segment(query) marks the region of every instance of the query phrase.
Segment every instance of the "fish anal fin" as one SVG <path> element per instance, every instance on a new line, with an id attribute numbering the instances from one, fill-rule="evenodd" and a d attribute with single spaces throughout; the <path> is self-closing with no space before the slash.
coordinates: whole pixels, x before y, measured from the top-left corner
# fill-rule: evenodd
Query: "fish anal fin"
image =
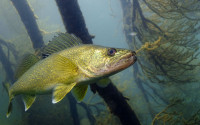
<path id="1" fill-rule="evenodd" d="M 78 102 L 82 101 L 86 94 L 88 87 L 88 85 L 78 85 L 74 87 L 72 91 L 73 96 L 75 97 Z"/>
<path id="2" fill-rule="evenodd" d="M 54 88 L 53 93 L 52 99 L 52 103 L 56 103 L 60 101 L 65 97 L 67 93 L 69 93 L 76 84 L 77 83 L 71 83 L 69 84 L 59 84 Z"/>
<path id="3" fill-rule="evenodd" d="M 25 111 L 27 111 L 31 106 L 34 102 L 36 98 L 36 96 L 34 95 L 23 95 L 23 100 L 25 107 Z"/>

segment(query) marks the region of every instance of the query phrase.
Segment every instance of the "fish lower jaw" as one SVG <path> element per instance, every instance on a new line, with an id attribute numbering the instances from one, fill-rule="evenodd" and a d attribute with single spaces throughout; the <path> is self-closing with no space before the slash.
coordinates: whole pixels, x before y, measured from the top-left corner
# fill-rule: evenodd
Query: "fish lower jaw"
<path id="1" fill-rule="evenodd" d="M 112 66 L 114 67 L 123 68 L 126 68 L 133 64 L 135 61 L 134 60 L 134 56 L 129 55 L 125 58 L 120 59 L 117 63 L 114 63 L 116 64 Z"/>
<path id="2" fill-rule="evenodd" d="M 108 67 L 108 73 L 113 73 L 111 74 L 116 73 L 123 70 L 127 68 L 133 64 L 136 62 L 134 61 L 136 61 L 134 56 L 130 54 L 131 55 L 128 55 L 124 58 L 121 59 L 115 63 L 115 64 Z"/>

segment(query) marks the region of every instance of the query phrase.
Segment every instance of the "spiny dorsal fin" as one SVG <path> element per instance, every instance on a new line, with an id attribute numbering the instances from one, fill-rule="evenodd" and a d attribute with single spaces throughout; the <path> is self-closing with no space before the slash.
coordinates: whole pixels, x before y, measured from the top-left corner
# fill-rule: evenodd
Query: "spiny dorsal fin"
<path id="1" fill-rule="evenodd" d="M 29 54 L 27 55 L 23 58 L 21 62 L 17 68 L 15 74 L 15 78 L 17 79 L 23 75 L 28 69 L 40 60 L 36 55 L 32 54 Z"/>
<path id="2" fill-rule="evenodd" d="M 74 97 L 75 97 L 78 102 L 82 101 L 86 94 L 88 87 L 88 85 L 79 85 L 75 86 L 72 90 L 72 93 Z"/>
<path id="3" fill-rule="evenodd" d="M 71 47 L 76 46 L 82 44 L 82 41 L 74 35 L 73 34 L 65 33 L 58 33 L 58 36 L 57 36 L 52 39 L 53 40 L 49 42 L 48 45 L 43 48 L 42 53 L 45 54 L 51 54 L 65 49 Z"/>

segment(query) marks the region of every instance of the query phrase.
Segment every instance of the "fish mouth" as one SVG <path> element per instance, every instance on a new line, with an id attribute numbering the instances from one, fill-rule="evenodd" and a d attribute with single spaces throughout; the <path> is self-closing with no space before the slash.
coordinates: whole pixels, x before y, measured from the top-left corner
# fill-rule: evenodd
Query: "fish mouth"
<path id="1" fill-rule="evenodd" d="M 111 64 L 106 65 L 106 69 L 99 69 L 97 72 L 96 70 L 96 75 L 99 76 L 103 76 L 105 77 L 110 76 L 123 70 L 134 64 L 137 60 L 136 53 L 133 51 L 131 51 L 127 53 L 122 56 L 117 60 L 116 61 L 113 65 L 113 63 Z M 94 71 L 95 70 L 91 71 L 94 72 Z"/>
<path id="2" fill-rule="evenodd" d="M 130 52 L 122 56 L 119 60 L 120 61 L 118 61 L 113 65 L 110 67 L 110 70 L 115 73 L 125 69 L 134 64 L 137 60 L 136 54 L 133 50 L 132 52 Z"/>
<path id="3" fill-rule="evenodd" d="M 115 65 L 116 66 L 120 69 L 124 69 L 130 66 L 136 62 L 137 61 L 137 57 L 135 55 L 137 54 L 133 51 L 129 53 L 128 53 L 121 58 Z"/>

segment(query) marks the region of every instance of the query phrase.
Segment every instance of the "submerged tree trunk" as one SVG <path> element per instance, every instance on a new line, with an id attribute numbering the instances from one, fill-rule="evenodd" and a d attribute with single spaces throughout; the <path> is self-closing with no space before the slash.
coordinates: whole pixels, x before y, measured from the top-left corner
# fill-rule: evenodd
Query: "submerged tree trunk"
<path id="1" fill-rule="evenodd" d="M 68 33 L 70 33 L 74 34 L 81 39 L 84 43 L 85 44 L 92 44 L 92 38 L 94 38 L 93 36 L 89 35 L 88 28 L 87 30 L 86 25 L 81 11 L 78 4 L 77 0 L 56 0 L 56 2 L 59 8 L 59 10 L 61 14 L 63 21 L 65 27 Z"/>
<path id="2" fill-rule="evenodd" d="M 128 104 L 123 96 L 111 82 L 106 88 L 103 88 L 99 87 L 95 84 L 93 84 L 90 86 L 93 92 L 95 92 L 97 91 L 107 104 L 113 114 L 119 117 L 120 120 L 123 125 L 138 125 L 140 124 L 134 112 Z M 78 4 L 77 0 L 56 0 L 56 2 L 58 6 L 65 26 L 68 32 L 74 34 L 80 38 L 81 38 L 84 44 L 92 44 L 92 38 L 94 38 L 90 35 L 89 34 L 87 29 L 85 23 L 83 16 Z"/>
<path id="3" fill-rule="evenodd" d="M 34 14 L 29 6 L 27 1 L 25 0 L 11 0 L 13 4 L 18 12 L 23 23 L 26 28 L 27 31 L 29 35 L 33 45 L 34 50 L 39 49 L 44 46 L 43 38 L 41 34 L 37 24 L 35 18 Z"/>

